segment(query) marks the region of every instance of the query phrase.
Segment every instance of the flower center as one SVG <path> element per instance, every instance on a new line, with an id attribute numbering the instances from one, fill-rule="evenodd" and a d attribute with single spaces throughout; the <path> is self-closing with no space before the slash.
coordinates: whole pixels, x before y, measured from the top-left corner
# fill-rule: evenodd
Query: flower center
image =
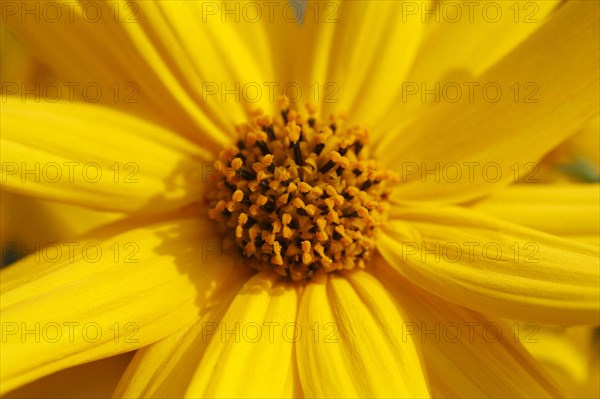
<path id="1" fill-rule="evenodd" d="M 273 118 L 258 111 L 249 122 L 236 128 L 240 138 L 237 145 L 222 150 L 215 164 L 217 172 L 215 179 L 216 189 L 209 193 L 209 216 L 218 222 L 230 243 L 235 243 L 243 255 L 253 261 L 246 263 L 258 270 L 273 270 L 296 281 L 311 279 L 318 273 L 363 268 L 373 249 L 373 230 L 384 221 L 387 205 L 386 201 L 391 184 L 397 180 L 392 172 L 382 170 L 368 155 L 367 143 L 368 137 L 367 131 L 359 127 L 340 129 L 341 117 L 331 117 L 329 122 L 317 119 L 314 106 L 307 105 L 308 117 L 290 108 L 283 98 L 280 102 L 281 115 Z"/>

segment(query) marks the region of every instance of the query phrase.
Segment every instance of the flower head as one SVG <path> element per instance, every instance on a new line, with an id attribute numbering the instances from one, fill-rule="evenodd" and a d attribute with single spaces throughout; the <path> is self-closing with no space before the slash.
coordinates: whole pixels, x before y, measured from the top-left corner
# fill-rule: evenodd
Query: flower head
<path id="1" fill-rule="evenodd" d="M 555 189 L 509 183 L 527 176 L 527 168 L 598 113 L 598 2 L 537 2 L 543 25 L 492 24 L 486 20 L 438 23 L 435 18 L 409 18 L 411 1 L 330 2 L 340 17 L 332 25 L 319 18 L 288 21 L 209 21 L 213 2 L 132 2 L 139 14 L 135 24 L 112 18 L 94 26 L 85 23 L 87 3 L 76 4 L 75 22 L 30 24 L 13 17 L 8 25 L 63 76 L 64 83 L 93 78 L 100 87 L 133 81 L 144 102 L 103 101 L 89 105 L 89 92 L 55 102 L 22 101 L 13 93 L 2 106 L 2 185 L 7 190 L 99 210 L 124 212 L 124 218 L 85 235 L 54 258 L 41 260 L 42 250 L 2 270 L 2 393 L 56 371 L 125 352 L 137 351 L 114 394 L 125 397 L 484 397 L 561 396 L 560 389 L 513 335 L 505 319 L 553 324 L 597 324 L 599 312 L 598 248 L 569 238 L 561 220 L 565 207 L 544 207 L 515 222 L 520 206 L 555 197 Z M 466 87 L 516 87 L 535 78 L 541 100 L 524 106 L 511 96 L 455 101 L 407 100 L 417 90 L 430 90 L 466 74 Z M 284 96 L 278 103 L 267 94 L 254 102 L 238 100 L 240 82 L 280 82 L 290 77 L 302 91 L 329 81 L 340 100 L 303 107 Z M 565 187 L 559 189 L 565 200 L 590 201 L 594 189 Z M 25 331 L 47 331 L 51 327 L 65 334 L 32 342 Z M 573 230 L 599 229 L 582 217 Z M 70 172 L 64 179 L 46 173 L 57 166 Z M 100 9 L 124 11 L 121 1 Z M 306 10 L 320 10 L 322 2 L 311 2 Z M 235 10 L 251 3 L 235 1 Z M 595 205 L 585 215 L 599 215 Z"/>

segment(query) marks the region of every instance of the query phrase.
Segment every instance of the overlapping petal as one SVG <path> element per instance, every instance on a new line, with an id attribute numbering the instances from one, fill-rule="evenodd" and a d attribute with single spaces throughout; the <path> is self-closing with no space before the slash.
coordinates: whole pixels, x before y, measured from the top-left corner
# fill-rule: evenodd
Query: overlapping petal
<path id="1" fill-rule="evenodd" d="M 35 54 L 55 71 L 60 80 L 57 84 L 63 93 L 73 91 L 69 97 L 119 108 L 167 126 L 215 153 L 223 144 L 227 144 L 234 133 L 233 126 L 245 118 L 243 101 L 222 100 L 223 89 L 232 90 L 241 96 L 243 85 L 252 82 L 262 85 L 274 78 L 270 72 L 274 63 L 270 60 L 264 24 L 250 22 L 245 18 L 240 20 L 240 11 L 246 3 L 236 2 L 238 16 L 229 14 L 232 23 L 223 23 L 222 16 L 226 14 L 225 3 L 198 1 L 118 1 L 110 2 L 89 2 L 81 1 L 66 3 L 42 1 L 32 5 L 13 3 L 6 6 L 3 18 L 12 32 L 32 49 Z M 33 19 L 21 18 L 27 7 L 39 13 L 43 10 L 49 17 Z M 93 86 L 88 97 L 87 86 Z M 263 94 L 259 100 L 269 98 Z M 94 93 L 99 87 L 100 95 Z M 241 89 L 235 90 L 236 83 Z"/>
<path id="2" fill-rule="evenodd" d="M 414 286 L 407 281 L 392 272 L 379 257 L 375 262 L 375 273 L 408 316 L 403 324 L 396 326 L 403 340 L 411 339 L 418 343 L 428 377 L 429 386 L 434 397 L 445 398 L 480 398 L 563 397 L 561 391 L 542 367 L 523 347 L 523 341 L 533 339 L 529 334 L 519 334 L 519 327 L 526 325 L 536 328 L 536 323 L 514 323 L 510 325 L 503 320 L 478 313 L 443 300 Z"/>
<path id="3" fill-rule="evenodd" d="M 87 363 L 60 371 L 34 381 L 2 396 L 7 399 L 42 398 L 71 398 L 75 399 L 88 398 L 109 398 L 114 390 L 132 358 L 134 353 L 126 353 L 116 356 Z"/>
<path id="4" fill-rule="evenodd" d="M 263 273 L 255 276 L 245 285 L 236 297 L 220 322 L 204 326 L 206 333 L 212 335 L 198 367 L 186 392 L 186 397 L 210 397 L 229 398 L 236 397 L 277 398 L 294 396 L 294 369 L 295 361 L 293 352 L 295 333 L 291 327 L 296 326 L 296 318 L 298 295 L 295 286 L 273 273 Z"/>
<path id="5" fill-rule="evenodd" d="M 2 104 L 2 130 L 1 143 L 2 167 L 1 182 L 4 187 L 12 191 L 41 198 L 104 210 L 119 212 L 140 212 L 153 213 L 176 208 L 198 200 L 203 184 L 211 170 L 210 166 L 211 156 L 207 151 L 158 126 L 124 113 L 93 105 L 61 103 L 54 104 L 40 103 L 24 103 L 15 100 Z"/>
<path id="6" fill-rule="evenodd" d="M 224 261 L 213 231 L 195 218 L 156 222 L 150 225 L 136 226 L 126 222 L 98 232 L 86 240 L 75 240 L 50 246 L 2 270 L 1 279 L 3 337 L 1 367 L 2 391 L 6 392 L 35 379 L 67 367 L 126 352 L 145 346 L 191 324 L 205 306 L 209 294 L 218 289 L 232 271 L 232 263 Z"/>
<path id="7" fill-rule="evenodd" d="M 371 1 L 359 0 L 353 1 L 308 2 L 297 41 L 300 50 L 296 53 L 297 61 L 294 65 L 294 77 L 304 84 L 304 90 L 312 97 L 306 99 L 318 103 L 326 117 L 329 113 L 344 111 L 350 116 L 350 123 L 371 123 L 381 115 L 400 89 L 404 77 L 420 42 L 425 26 L 418 18 L 403 21 L 400 17 L 406 5 L 411 2 L 395 0 Z"/>
<path id="8" fill-rule="evenodd" d="M 449 202 L 467 201 L 500 189 L 529 173 L 528 164 L 536 161 L 598 113 L 599 73 L 598 2 L 575 1 L 564 4 L 536 31 L 505 57 L 473 80 L 478 96 L 474 97 L 465 89 L 459 100 L 448 100 L 450 95 L 404 126 L 401 117 L 397 119 L 402 128 L 385 130 L 386 134 L 377 143 L 376 155 L 389 167 L 401 173 L 402 189 L 396 190 L 395 197 L 410 201 Z"/>
<path id="9" fill-rule="evenodd" d="M 484 1 L 476 3 L 465 1 L 444 0 L 437 2 L 407 2 L 400 15 L 403 21 L 416 20 L 425 24 L 425 32 L 417 52 L 411 62 L 410 69 L 402 81 L 400 91 L 391 104 L 384 108 L 385 113 L 381 119 L 370 121 L 375 125 L 372 133 L 375 140 L 410 123 L 435 105 L 436 84 L 441 88 L 445 85 L 457 83 L 464 89 L 463 93 L 468 93 L 468 87 L 463 82 L 470 82 L 501 59 L 522 42 L 543 23 L 561 1 L 554 0 L 504 2 Z M 450 89 L 449 96 L 454 93 Z"/>
<path id="10" fill-rule="evenodd" d="M 391 219 L 378 238 L 378 249 L 386 260 L 398 271 L 419 286 L 449 301 L 492 315 L 551 324 L 596 324 L 600 313 L 600 277 L 598 248 L 564 239 L 489 217 L 477 212 L 454 207 L 410 208 L 393 208 Z"/>
<path id="11" fill-rule="evenodd" d="M 297 345 L 298 368 L 304 394 L 310 397 L 396 397 L 421 398 L 430 397 L 416 347 L 412 339 L 402 340 L 397 327 L 407 320 L 405 315 L 397 310 L 383 286 L 371 276 L 363 271 L 341 276 L 333 276 L 325 283 L 307 285 L 299 307 L 299 320 L 311 323 L 299 339 Z"/>
<path id="12" fill-rule="evenodd" d="M 208 307 L 194 322 L 191 326 L 182 329 L 162 340 L 139 350 L 122 378 L 112 397 L 142 397 L 179 398 L 183 397 L 201 360 L 210 339 L 213 335 L 224 314 L 241 287 L 249 278 L 250 271 L 240 268 L 240 273 L 235 273 L 230 276 L 231 280 L 221 285 L 218 295 L 212 295 Z M 231 257 L 232 253 L 225 255 Z"/>
<path id="13" fill-rule="evenodd" d="M 477 210 L 511 222 L 563 237 L 596 236 L 600 235 L 600 186 L 596 184 L 518 184 L 512 185 L 501 191 L 472 204 L 472 208 Z"/>

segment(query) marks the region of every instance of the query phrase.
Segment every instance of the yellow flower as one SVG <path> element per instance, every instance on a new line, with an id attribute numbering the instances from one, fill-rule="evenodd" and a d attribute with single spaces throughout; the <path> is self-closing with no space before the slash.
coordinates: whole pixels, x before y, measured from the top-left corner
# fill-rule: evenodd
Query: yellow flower
<path id="1" fill-rule="evenodd" d="M 456 20 L 445 2 L 308 2 L 301 25 L 284 13 L 290 2 L 253 21 L 255 2 L 124 2 L 63 4 L 64 19 L 28 22 L 16 2 L 4 10 L 9 27 L 62 77 L 57 86 L 75 83 L 73 96 L 61 95 L 58 101 L 38 101 L 19 89 L 2 105 L 2 183 L 5 190 L 99 210 L 128 213 L 127 219 L 102 227 L 67 247 L 57 258 L 37 253 L 2 271 L 2 341 L 1 388 L 3 393 L 65 368 L 138 349 L 114 395 L 129 397 L 430 397 L 557 397 L 561 391 L 515 337 L 503 318 L 556 325 L 599 324 L 598 247 L 562 237 L 584 235 L 597 229 L 597 191 L 562 186 L 517 188 L 509 183 L 529 176 L 528 167 L 598 114 L 598 3 L 585 1 L 501 4 L 493 1 Z M 373 232 L 325 229 L 332 246 L 315 247 L 303 265 L 318 257 L 317 277 L 296 281 L 259 264 L 260 273 L 247 266 L 251 259 L 224 246 L 204 200 L 216 187 L 207 181 L 214 162 L 238 143 L 235 126 L 252 118 L 257 107 L 272 115 L 280 143 L 296 145 L 297 128 L 278 113 L 269 89 L 273 82 L 317 97 L 320 118 L 346 111 L 348 120 L 330 130 L 367 126 L 371 136 L 369 150 L 385 169 L 396 171 L 400 180 L 389 195 L 362 184 L 354 199 L 336 176 L 360 160 L 326 149 L 324 154 L 340 171 L 319 157 L 316 186 L 334 178 L 331 212 L 348 217 L 344 201 L 362 200 L 359 223 L 375 223 Z M 343 252 L 332 249 L 335 240 L 374 246 L 363 270 L 354 251 L 347 271 L 324 272 Z M 298 227 L 314 220 L 310 202 L 295 202 Z M 270 250 L 264 260 L 281 267 L 277 246 L 259 223 Z M 574 222 L 564 226 L 565 204 L 587 205 Z M 252 172 L 232 165 L 241 162 L 224 156 L 248 184 L 259 184 Z M 558 205 L 523 211 L 522 205 L 550 198 Z M 315 242 L 321 222 L 312 225 L 301 241 Z M 242 202 L 248 192 L 240 185 L 230 201 Z M 523 91 L 534 89 L 537 102 L 522 102 Z M 263 132 L 237 132 L 254 144 Z M 379 203 L 389 203 L 388 215 L 374 215 Z M 465 92 L 462 100 L 448 93 L 457 85 Z M 495 22 L 491 7 L 510 17 Z M 251 198 L 256 206 L 267 207 L 268 199 Z M 272 210 L 283 210 L 285 201 L 277 199 Z M 468 13 L 471 2 L 453 3 Z M 506 94 L 497 99 L 491 90 L 499 88 Z M 282 217 L 278 232 L 291 225 Z M 528 216 L 515 221 L 513 210 Z M 264 94 L 253 98 L 257 84 Z M 213 209 L 233 211 L 211 202 Z"/>

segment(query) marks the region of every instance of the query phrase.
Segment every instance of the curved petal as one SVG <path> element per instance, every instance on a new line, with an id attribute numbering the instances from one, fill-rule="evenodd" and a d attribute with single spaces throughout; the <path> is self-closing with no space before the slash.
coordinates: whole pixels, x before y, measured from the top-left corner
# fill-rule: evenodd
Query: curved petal
<path id="1" fill-rule="evenodd" d="M 128 364 L 133 357 L 133 353 L 126 353 L 112 357 L 99 360 L 62 370 L 53 374 L 34 381 L 3 396 L 7 399 L 42 398 L 75 398 L 79 399 L 92 398 L 108 398 L 112 394 Z"/>
<path id="2" fill-rule="evenodd" d="M 168 1 L 153 2 L 139 1 L 139 24 L 122 24 L 125 30 L 138 49 L 142 52 L 154 69 L 158 70 L 162 81 L 176 97 L 184 108 L 197 119 L 213 119 L 226 136 L 235 136 L 234 124 L 246 121 L 246 113 L 261 105 L 270 109 L 274 104 L 274 98 L 269 105 L 270 97 L 262 93 L 265 83 L 274 79 L 274 64 L 267 49 L 268 43 L 266 33 L 268 23 L 261 17 L 255 22 L 253 12 L 259 12 L 256 2 L 244 0 L 229 6 L 225 3 L 206 1 Z M 260 87 L 261 95 L 244 89 L 248 84 Z"/>
<path id="3" fill-rule="evenodd" d="M 434 82 L 449 74 L 458 73 L 468 76 L 478 76 L 505 56 L 524 41 L 542 25 L 560 3 L 560 0 L 521 0 L 513 2 L 496 2 L 487 0 L 477 3 L 466 1 L 442 0 L 437 5 L 437 11 L 427 14 L 426 11 L 435 9 L 422 4 L 419 9 L 408 12 L 407 17 L 419 18 L 425 15 L 428 19 L 428 31 L 417 53 L 408 78 L 412 81 L 425 81 Z"/>
<path id="4" fill-rule="evenodd" d="M 518 335 L 518 327 L 527 323 L 514 323 L 510 325 L 502 320 L 484 315 L 448 302 L 417 288 L 396 274 L 379 258 L 374 261 L 376 267 L 375 274 L 407 313 L 407 321 L 396 328 L 401 331 L 403 339 L 412 339 L 419 343 L 432 395 L 441 398 L 519 398 L 531 397 L 540 398 L 554 398 L 563 396 L 555 384 L 538 362 L 529 355 L 522 345 L 523 340 L 532 339 L 529 335 Z M 528 323 L 535 327 L 536 323 Z"/>
<path id="5" fill-rule="evenodd" d="M 94 211 L 81 207 L 40 200 L 4 191 L 0 191 L 0 236 L 2 247 L 0 265 L 5 266 L 26 255 L 26 251 L 35 251 L 36 245 L 41 247 L 81 235 L 95 228 L 122 218 L 122 214 Z M 27 250 L 22 252 L 21 246 Z"/>
<path id="6" fill-rule="evenodd" d="M 17 262 L 1 271 L 2 319 L 3 329 L 1 372 L 2 392 L 8 391 L 35 379 L 61 369 L 140 348 L 165 337 L 183 327 L 190 325 L 202 309 L 207 306 L 206 299 L 232 271 L 232 265 L 223 261 L 219 253 L 215 233 L 205 219 L 196 217 L 188 219 L 176 219 L 139 227 L 126 222 L 100 231 L 87 240 L 64 242 L 40 251 Z"/>
<path id="7" fill-rule="evenodd" d="M 597 34 L 599 23 L 598 2 L 574 1 L 566 3 L 550 16 L 544 25 L 504 58 L 476 79 L 478 97 L 472 96 L 465 90 L 461 99 L 455 102 L 441 101 L 403 128 L 389 131 L 377 144 L 376 154 L 387 166 L 401 172 L 403 185 L 393 194 L 397 199 L 448 203 L 467 201 L 501 188 L 528 173 L 527 164 L 535 161 L 574 132 L 599 111 L 599 39 Z M 483 88 L 493 87 L 502 91 L 501 95 L 483 94 Z M 521 90 L 516 102 L 515 82 Z"/>
<path id="8" fill-rule="evenodd" d="M 251 273 L 244 273 L 242 269 L 239 273 L 232 274 L 231 280 L 221 286 L 219 291 L 211 296 L 210 307 L 190 326 L 175 333 L 164 339 L 139 350 L 127 370 L 112 397 L 134 398 L 132 397 L 183 398 L 206 349 L 209 339 L 214 335 L 209 333 L 212 327 L 218 325 L 231 302 L 243 284 L 249 280 Z"/>
<path id="9" fill-rule="evenodd" d="M 106 105 L 119 108 L 167 126 L 208 149 L 215 152 L 233 136 L 235 123 L 245 116 L 241 101 L 221 101 L 221 83 L 229 90 L 236 84 L 269 81 L 271 60 L 265 50 L 268 46 L 263 23 L 255 23 L 239 18 L 242 4 L 238 2 L 237 23 L 223 23 L 221 16 L 225 13 L 225 3 L 197 1 L 122 1 L 90 3 L 85 1 L 60 3 L 44 0 L 29 8 L 55 12 L 48 18 L 21 18 L 26 7 L 25 3 L 16 3 L 8 8 L 4 19 L 10 29 L 31 48 L 38 58 L 51 66 L 58 74 L 63 89 L 75 84 L 74 97 L 86 101 L 86 95 L 82 89 L 88 82 L 100 88 L 103 94 L 98 100 Z M 213 96 L 213 82 L 218 86 L 219 94 Z"/>
<path id="10" fill-rule="evenodd" d="M 392 397 L 425 398 L 429 396 L 419 357 L 412 339 L 402 341 L 397 328 L 407 319 L 396 308 L 382 285 L 366 272 L 357 272 L 342 276 L 331 276 L 326 283 L 314 283 L 308 284 L 301 300 L 299 311 L 299 321 L 310 326 L 309 330 L 302 334 L 297 344 L 298 368 L 304 394 L 309 397 Z"/>
<path id="11" fill-rule="evenodd" d="M 471 208 L 511 222 L 552 234 L 567 237 L 587 235 L 597 237 L 600 233 L 600 184 L 519 184 L 512 185 L 501 191 L 485 198 L 470 205 Z"/>
<path id="12" fill-rule="evenodd" d="M 570 239 L 583 243 L 598 247 L 600 247 L 600 235 L 596 234 L 592 235 L 579 235 L 569 236 L 569 240 Z"/>
<path id="13" fill-rule="evenodd" d="M 297 44 L 297 49 L 291 56 L 292 61 L 288 65 L 290 71 L 289 76 L 296 82 L 302 85 L 302 92 L 308 92 L 311 88 L 311 84 L 316 83 L 318 87 L 331 83 L 335 93 L 336 83 L 327 81 L 327 71 L 330 59 L 329 54 L 332 48 L 341 4 L 341 0 L 334 0 L 326 5 L 330 10 L 325 17 L 320 2 L 311 0 L 306 3 L 305 10 L 311 10 L 310 14 L 306 11 L 302 21 L 296 29 L 291 29 L 291 41 Z M 315 103 L 319 104 L 323 102 L 322 108 L 328 103 L 331 107 L 329 96 L 326 101 L 324 96 L 317 96 Z M 339 102 L 339 95 L 333 94 L 330 101 Z"/>
<path id="14" fill-rule="evenodd" d="M 545 326 L 536 326 L 535 330 L 531 328 L 527 329 L 522 325 L 516 324 L 520 328 L 519 332 L 522 336 L 529 337 L 524 343 L 527 350 L 542 364 L 551 372 L 555 370 L 555 374 L 563 375 L 566 379 L 571 380 L 577 384 L 584 384 L 588 377 L 590 358 L 590 354 L 593 348 L 585 348 L 589 351 L 580 350 L 575 340 L 570 337 L 566 334 L 567 329 L 559 328 L 553 328 Z M 582 326 L 573 328 L 578 329 L 587 328 L 591 330 L 592 327 Z"/>
<path id="15" fill-rule="evenodd" d="M 548 0 L 503 2 L 485 1 L 475 3 L 468 1 L 443 0 L 432 4 L 414 2 L 404 7 L 404 20 L 416 19 L 426 24 L 425 33 L 409 71 L 404 78 L 401 90 L 390 107 L 384 108 L 385 114 L 372 130 L 375 141 L 415 119 L 422 113 L 426 113 L 435 104 L 432 93 L 423 97 L 425 91 L 434 89 L 437 83 L 441 85 L 456 82 L 471 81 L 514 49 L 539 27 L 560 2 L 560 0 Z"/>
<path id="16" fill-rule="evenodd" d="M 307 5 L 300 33 L 297 40 L 301 43 L 295 65 L 295 76 L 306 85 L 304 89 L 315 97 L 323 108 L 325 116 L 332 112 L 346 111 L 351 118 L 348 122 L 371 123 L 378 119 L 400 89 L 402 81 L 419 44 L 425 25 L 417 18 L 399 22 L 399 18 L 408 1 L 390 0 L 376 1 L 358 0 L 349 2 L 335 1 L 326 2 L 310 1 Z"/>
<path id="17" fill-rule="evenodd" d="M 430 208 L 403 208 L 397 207 L 392 210 L 391 219 L 378 238 L 378 250 L 397 271 L 422 288 L 450 301 L 482 312 L 519 320 L 535 321 L 550 324 L 595 324 L 599 322 L 600 308 L 600 277 L 598 248 L 564 239 L 488 217 L 473 211 L 450 207 Z"/>
<path id="18" fill-rule="evenodd" d="M 2 122 L 1 150 L 2 160 L 1 183 L 7 189 L 31 196 L 103 210 L 122 212 L 157 212 L 180 207 L 198 199 L 203 181 L 206 175 L 210 154 L 174 134 L 150 123 L 104 107 L 74 103 L 23 103 L 16 101 L 9 101 L 2 106 Z"/>
<path id="19" fill-rule="evenodd" d="M 293 372 L 294 359 L 293 352 L 293 334 L 287 335 L 287 326 L 295 326 L 298 299 L 295 286 L 282 280 L 280 276 L 273 273 L 260 273 L 253 277 L 238 294 L 219 324 L 212 323 L 213 333 L 185 396 L 190 397 L 232 398 L 247 397 L 265 398 L 270 397 L 277 398 L 294 396 L 289 383 Z M 207 324 L 204 331 L 209 331 Z"/>

